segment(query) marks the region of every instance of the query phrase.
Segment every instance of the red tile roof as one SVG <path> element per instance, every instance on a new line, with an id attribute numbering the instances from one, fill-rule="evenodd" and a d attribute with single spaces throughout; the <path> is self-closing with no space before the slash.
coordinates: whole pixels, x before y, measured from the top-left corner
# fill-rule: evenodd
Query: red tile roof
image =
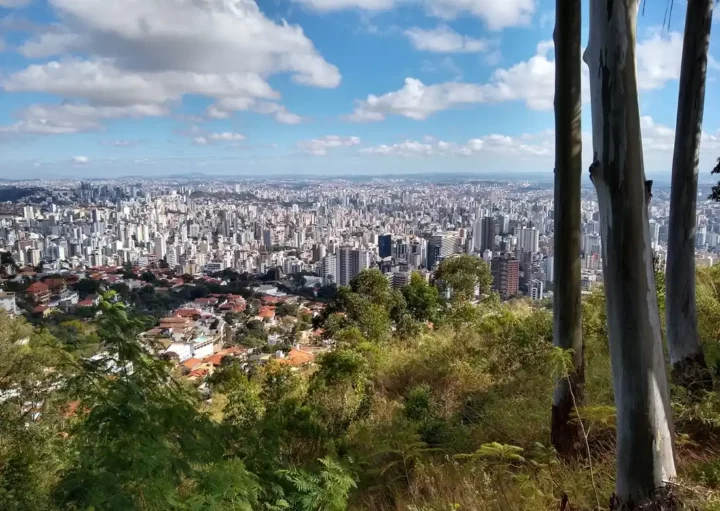
<path id="1" fill-rule="evenodd" d="M 220 366 L 224 357 L 227 356 L 220 353 L 217 353 L 213 355 L 208 357 L 207 357 L 202 360 L 203 363 L 209 363 L 213 365 L 214 366 Z"/>
<path id="2" fill-rule="evenodd" d="M 195 358 L 191 358 L 182 363 L 183 366 L 191 370 L 193 369 L 202 363 L 203 362 L 199 359 Z"/>
<path id="3" fill-rule="evenodd" d="M 283 298 L 276 297 L 268 295 L 263 295 L 261 299 L 261 301 L 267 304 L 275 304 L 284 303 L 286 300 Z"/>
<path id="4" fill-rule="evenodd" d="M 179 316 L 183 318 L 192 318 L 192 317 L 201 315 L 202 313 L 200 310 L 196 309 L 178 309 L 175 313 Z"/>
<path id="5" fill-rule="evenodd" d="M 312 353 L 306 351 L 300 350 L 294 348 L 289 351 L 287 358 L 282 359 L 278 359 L 278 362 L 296 367 L 306 364 L 313 361 L 315 357 Z"/>
<path id="6" fill-rule="evenodd" d="M 265 306 L 260 308 L 258 315 L 262 318 L 267 319 L 271 319 L 275 317 L 275 311 L 273 307 Z"/>
<path id="7" fill-rule="evenodd" d="M 40 293 L 45 292 L 49 290 L 48 286 L 43 283 L 39 282 L 35 282 L 28 287 L 27 290 L 28 293 Z"/>

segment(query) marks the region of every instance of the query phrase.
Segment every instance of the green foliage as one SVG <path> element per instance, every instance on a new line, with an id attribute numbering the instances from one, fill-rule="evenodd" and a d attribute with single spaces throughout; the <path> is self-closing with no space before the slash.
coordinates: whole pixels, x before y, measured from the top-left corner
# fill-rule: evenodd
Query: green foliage
<path id="1" fill-rule="evenodd" d="M 428 417 L 432 412 L 432 401 L 433 399 L 431 390 L 429 386 L 425 384 L 421 384 L 411 389 L 406 400 L 404 408 L 405 415 L 411 420 L 419 421 Z"/>
<path id="2" fill-rule="evenodd" d="M 526 461 L 522 454 L 524 450 L 520 447 L 512 445 L 502 444 L 495 442 L 480 445 L 482 446 L 474 453 L 469 455 L 460 455 L 456 458 L 463 459 L 477 459 L 488 460 L 495 464 L 505 465 L 512 463 L 518 463 Z"/>
<path id="3" fill-rule="evenodd" d="M 101 287 L 101 283 L 93 279 L 88 278 L 84 278 L 75 285 L 75 289 L 78 293 L 81 299 L 83 299 L 91 294 L 96 294 L 100 292 Z"/>
<path id="4" fill-rule="evenodd" d="M 142 280 L 148 283 L 152 283 L 156 281 L 158 279 L 157 278 L 154 273 L 150 271 L 146 271 L 140 276 L 141 280 Z"/>
<path id="5" fill-rule="evenodd" d="M 277 317 L 293 316 L 297 316 L 298 312 L 298 306 L 295 304 L 285 302 L 277 306 L 275 312 Z"/>
<path id="6" fill-rule="evenodd" d="M 385 306 L 389 306 L 391 299 L 391 291 L 388 279 L 377 268 L 363 270 L 351 280 L 350 285 L 351 291 L 379 305 Z"/>
<path id="7" fill-rule="evenodd" d="M 143 322 L 128 315 L 121 301 L 114 304 L 114 292 L 108 292 L 100 305 L 102 315 L 98 321 L 98 332 L 103 340 L 105 355 L 98 360 L 85 363 L 70 383 L 71 392 L 80 402 L 79 409 L 84 411 L 82 419 L 72 429 L 70 459 L 54 492 L 54 497 L 62 507 L 86 509 L 184 509 L 185 487 L 197 485 L 198 491 L 192 503 L 198 509 L 203 508 L 201 503 L 227 499 L 228 493 L 221 497 L 207 494 L 209 474 L 216 475 L 225 468 L 237 471 L 238 463 L 228 464 L 223 461 L 222 432 L 218 430 L 218 425 L 199 412 L 196 398 L 182 387 L 172 382 L 166 363 L 155 360 L 148 348 L 136 341 L 136 336 L 143 326 Z M 223 490 L 249 499 L 236 501 L 248 508 L 254 487 L 248 479 L 239 479 L 239 471 L 231 479 L 225 478 Z"/>
<path id="8" fill-rule="evenodd" d="M 712 187 L 711 193 L 708 198 L 708 199 L 712 200 L 716 202 L 720 202 L 720 183 Z M 710 173 L 712 174 L 720 174 L 720 158 L 718 158 L 717 164 Z"/>
<path id="9" fill-rule="evenodd" d="M 350 490 L 356 487 L 354 480 L 338 463 L 329 458 L 318 459 L 321 467 L 317 473 L 313 473 L 296 469 L 287 470 L 280 472 L 292 485 L 295 491 L 294 495 L 289 499 L 292 509 L 300 511 L 343 511 L 347 509 L 347 503 Z"/>
<path id="10" fill-rule="evenodd" d="M 408 311 L 417 321 L 435 321 L 441 303 L 438 290 L 435 286 L 431 286 L 418 272 L 413 272 L 411 276 L 411 281 L 409 285 L 403 287 L 401 290 L 406 302 Z"/>
<path id="11" fill-rule="evenodd" d="M 445 283 L 452 289 L 453 297 L 456 300 L 463 300 L 472 299 L 475 295 L 476 287 L 480 294 L 487 293 L 492 283 L 492 277 L 489 267 L 485 261 L 479 258 L 470 255 L 462 254 L 443 260 L 439 265 L 435 275 L 436 279 Z"/>
<path id="12" fill-rule="evenodd" d="M 571 352 L 553 348 L 551 311 L 524 302 L 500 303 L 493 294 L 475 306 L 461 291 L 450 304 L 441 303 L 436 289 L 416 274 L 401 292 L 392 290 L 380 272 L 368 271 L 338 293 L 318 322 L 336 342 L 335 349 L 316 356 L 314 364 L 298 369 L 277 361 L 251 366 L 229 358 L 207 379 L 212 399 L 202 403 L 195 387 L 175 379 L 179 373 L 153 355 L 159 347 L 137 341 L 137 334 L 149 324 L 117 299 L 122 289 L 105 295 L 98 309 L 101 314 L 89 321 L 65 318 L 39 329 L 0 313 L 0 391 L 17 391 L 0 405 L 0 507 L 18 511 L 73 509 L 116 510 L 397 510 L 443 511 L 473 509 L 530 511 L 559 509 L 563 493 L 574 509 L 595 509 L 595 491 L 603 498 L 613 493 L 615 428 L 604 298 L 597 290 L 582 300 L 586 363 L 586 403 L 578 412 L 589 434 L 593 471 L 591 478 L 587 460 L 561 461 L 549 447 L 549 406 L 556 379 L 572 370 Z M 720 431 L 720 400 L 714 391 L 694 399 L 673 388 L 673 412 L 676 419 L 681 483 L 701 488 L 702 495 L 716 495 L 720 470 L 711 442 Z M 719 344 L 720 267 L 698 271 L 698 318 L 704 344 Z M 265 345 L 265 323 L 234 321 L 240 342 Z M 165 292 L 143 291 L 149 305 Z M 706 502 L 692 495 L 688 504 L 706 510 Z M 83 357 L 90 346 L 101 355 L 92 361 Z"/>

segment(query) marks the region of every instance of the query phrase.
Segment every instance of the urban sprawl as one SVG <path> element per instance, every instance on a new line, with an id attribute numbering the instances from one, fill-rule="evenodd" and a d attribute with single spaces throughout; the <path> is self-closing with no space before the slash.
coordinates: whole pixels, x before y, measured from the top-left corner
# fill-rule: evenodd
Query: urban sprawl
<path id="1" fill-rule="evenodd" d="M 101 291 L 123 285 L 127 293 L 153 287 L 152 293 L 173 296 L 154 327 L 143 335 L 162 340 L 163 351 L 178 359 L 195 379 L 203 376 L 226 355 L 261 358 L 276 357 L 294 366 L 308 363 L 323 346 L 309 321 L 298 326 L 298 310 L 310 318 L 321 310 L 328 289 L 347 284 L 365 268 L 379 268 L 395 289 L 408 284 L 414 271 L 433 283 L 433 273 L 440 261 L 461 253 L 484 259 L 491 268 L 494 290 L 505 300 L 524 296 L 534 301 L 553 297 L 553 190 L 550 184 L 528 182 L 428 181 L 406 179 L 273 181 L 232 183 L 223 181 L 167 180 L 69 181 L 17 183 L 5 190 L 19 196 L 0 204 L 0 248 L 2 254 L 0 306 L 12 314 L 45 317 L 97 307 Z M 602 282 L 602 253 L 597 203 L 590 187 L 582 197 L 582 286 L 587 292 Z M 700 196 L 697 214 L 697 265 L 711 265 L 720 244 L 720 208 Z M 234 328 L 227 315 L 246 313 L 252 304 L 252 319 L 265 333 L 260 336 L 268 346 L 286 346 L 287 333 L 293 332 L 292 349 L 260 352 L 227 347 Z M 664 265 L 669 207 L 668 192 L 657 188 L 650 204 L 650 237 L 658 266 Z M 223 290 L 230 279 L 241 279 L 252 293 L 191 292 L 199 283 Z M 296 314 L 279 314 L 282 306 Z"/>

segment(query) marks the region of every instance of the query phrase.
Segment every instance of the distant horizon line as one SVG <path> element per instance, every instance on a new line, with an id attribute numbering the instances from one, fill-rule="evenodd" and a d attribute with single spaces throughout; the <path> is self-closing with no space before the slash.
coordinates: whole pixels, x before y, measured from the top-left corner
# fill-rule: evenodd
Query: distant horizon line
<path id="1" fill-rule="evenodd" d="M 554 176 L 554 172 L 485 172 L 459 171 L 457 172 L 442 172 L 386 173 L 382 174 L 364 173 L 358 173 L 351 176 L 339 174 L 287 173 L 280 173 L 263 176 L 250 176 L 242 174 L 217 174 L 198 172 L 143 175 L 132 174 L 100 177 L 90 176 L 53 176 L 26 178 L 0 178 L 0 183 L 36 182 L 45 181 L 115 181 L 161 179 L 165 180 L 176 179 L 210 179 L 218 181 L 236 181 L 240 182 L 255 181 L 270 181 L 285 180 L 294 181 L 327 179 L 332 181 L 379 180 L 396 179 L 401 180 L 431 178 L 439 180 L 446 179 L 475 179 L 483 181 L 498 181 L 502 182 L 523 181 L 539 182 L 552 181 Z M 658 183 L 670 182 L 671 174 L 667 172 L 649 172 L 645 175 Z M 590 183 L 589 174 L 583 171 L 582 182 Z M 717 182 L 708 176 L 707 180 L 700 179 L 700 183 Z"/>

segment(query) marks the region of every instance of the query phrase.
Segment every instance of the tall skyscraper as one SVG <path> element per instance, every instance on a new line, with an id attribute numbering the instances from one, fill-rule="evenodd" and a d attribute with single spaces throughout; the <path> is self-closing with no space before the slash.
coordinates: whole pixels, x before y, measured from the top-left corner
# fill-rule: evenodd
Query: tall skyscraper
<path id="1" fill-rule="evenodd" d="M 548 256 L 545 260 L 545 267 L 546 281 L 549 283 L 553 283 L 554 279 L 554 256 Z"/>
<path id="2" fill-rule="evenodd" d="M 157 260 L 163 259 L 166 255 L 166 242 L 163 236 L 161 235 L 155 238 L 155 255 Z"/>
<path id="3" fill-rule="evenodd" d="M 483 217 L 481 223 L 480 244 L 479 249 L 480 251 L 489 250 L 493 251 L 494 249 L 496 232 L 495 231 L 495 222 L 494 218 L 490 217 Z"/>
<path id="4" fill-rule="evenodd" d="M 379 257 L 382 258 L 390 257 L 392 254 L 392 237 L 389 233 L 384 235 L 380 235 L 378 239 Z"/>
<path id="5" fill-rule="evenodd" d="M 341 247 L 338 249 L 337 260 L 338 285 L 348 286 L 353 278 L 363 270 L 370 267 L 370 252 L 362 249 L 354 249 L 351 247 Z"/>
<path id="6" fill-rule="evenodd" d="M 520 253 L 535 253 L 539 251 L 539 231 L 535 228 L 523 227 L 516 231 L 516 235 L 518 240 L 518 246 Z"/>
<path id="7" fill-rule="evenodd" d="M 27 261 L 29 265 L 35 266 L 39 265 L 41 260 L 41 251 L 38 249 L 34 249 L 32 248 L 27 250 Z"/>
<path id="8" fill-rule="evenodd" d="M 337 262 L 337 256 L 330 254 L 323 256 L 321 263 L 321 276 L 325 284 L 334 283 L 338 283 Z"/>
<path id="9" fill-rule="evenodd" d="M 327 252 L 327 247 L 323 244 L 314 244 L 312 248 L 312 253 L 313 261 L 317 262 L 318 261 L 322 261 L 325 256 L 326 256 Z"/>
<path id="10" fill-rule="evenodd" d="M 519 286 L 519 261 L 506 255 L 505 256 L 493 258 L 491 265 L 491 271 L 493 278 L 493 287 L 504 299 L 517 294 Z"/>
<path id="11" fill-rule="evenodd" d="M 456 253 L 460 253 L 464 247 L 460 247 L 460 239 L 457 232 L 450 232 L 439 233 L 433 236 L 428 244 L 427 267 L 430 269 L 434 269 L 439 262 L 451 255 Z"/>
<path id="12" fill-rule="evenodd" d="M 544 285 L 542 281 L 537 279 L 532 279 L 528 285 L 528 289 L 531 300 L 538 301 L 544 299 Z"/>

